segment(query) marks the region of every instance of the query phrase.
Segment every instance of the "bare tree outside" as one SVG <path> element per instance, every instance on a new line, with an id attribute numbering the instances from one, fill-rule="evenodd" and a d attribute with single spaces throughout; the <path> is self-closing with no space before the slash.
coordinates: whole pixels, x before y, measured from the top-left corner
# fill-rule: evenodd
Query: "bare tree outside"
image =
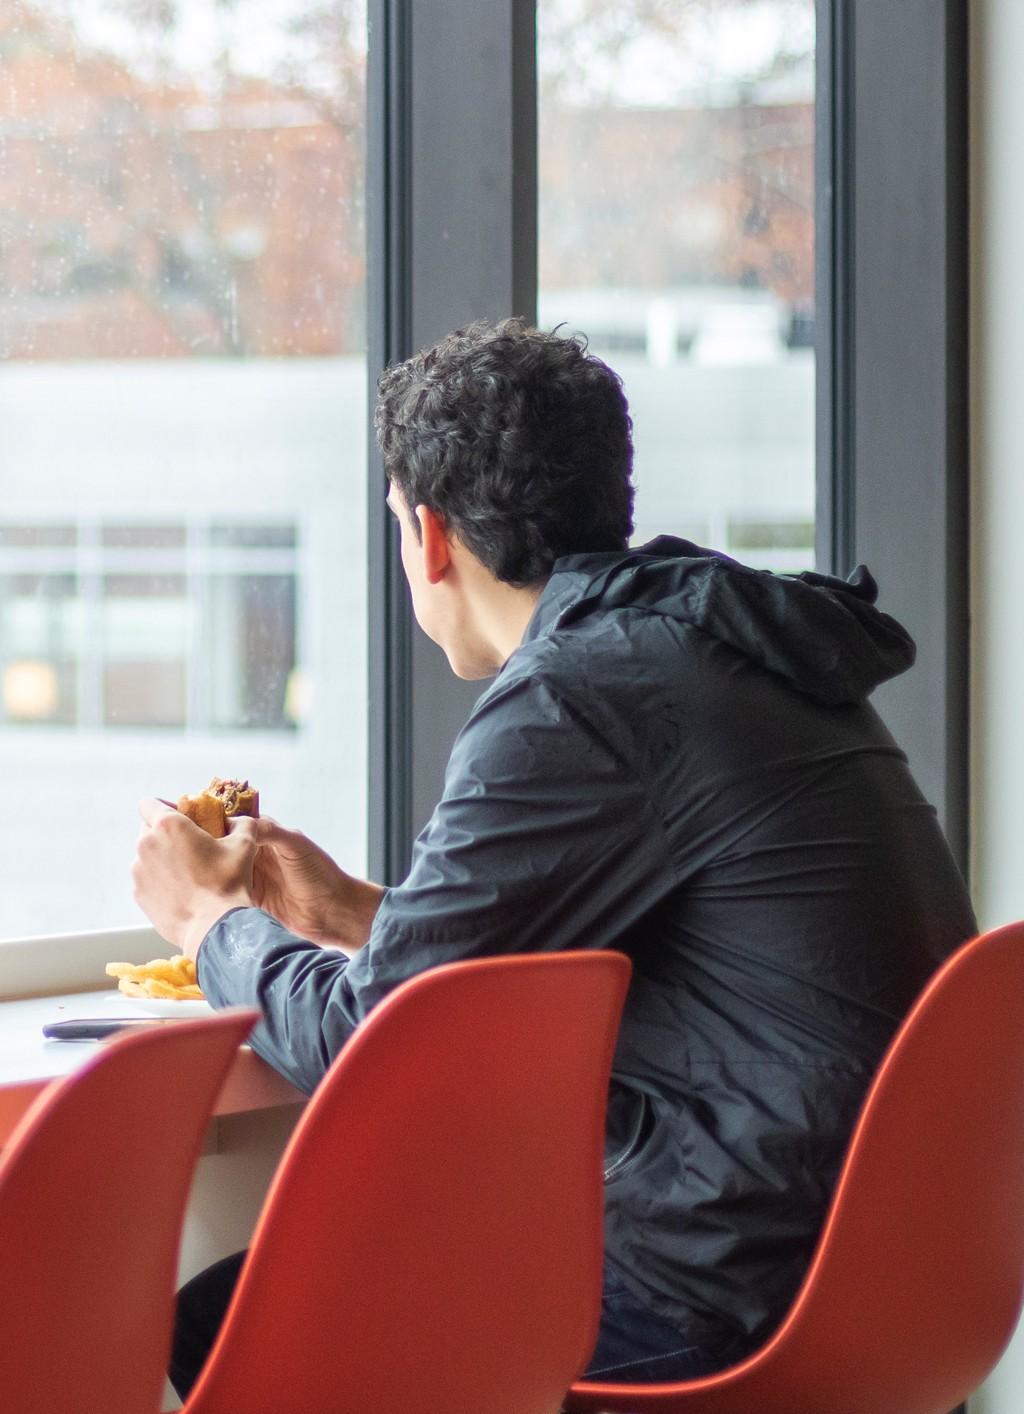
<path id="1" fill-rule="evenodd" d="M 5 214 L 0 232 L 0 267 L 7 294 L 0 326 L 0 356 L 34 358 L 337 353 L 361 348 L 364 337 L 363 91 L 365 64 L 364 12 L 359 0 L 285 9 L 275 17 L 254 0 L 223 0 L 201 7 L 178 0 L 86 0 L 74 4 L 3 0 L 0 4 L 0 86 L 6 117 L 0 144 L 0 188 Z M 215 22 L 194 33 L 190 20 L 200 9 Z"/>
<path id="2" fill-rule="evenodd" d="M 584 278 L 608 288 L 641 284 L 734 283 L 776 290 L 804 320 L 813 306 L 813 127 L 814 7 L 810 0 L 543 0 L 538 9 L 542 185 L 542 288 L 570 286 Z"/>

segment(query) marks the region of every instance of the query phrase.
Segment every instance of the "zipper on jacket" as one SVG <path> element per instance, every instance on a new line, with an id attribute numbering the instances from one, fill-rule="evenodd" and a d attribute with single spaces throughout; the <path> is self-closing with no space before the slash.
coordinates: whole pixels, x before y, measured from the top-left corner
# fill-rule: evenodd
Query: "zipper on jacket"
<path id="1" fill-rule="evenodd" d="M 638 1159 L 652 1127 L 648 1122 L 650 1111 L 650 1103 L 647 1095 L 641 1094 L 636 1118 L 628 1137 L 622 1148 L 605 1169 L 603 1175 L 605 1183 L 619 1177 L 633 1167 Z"/>

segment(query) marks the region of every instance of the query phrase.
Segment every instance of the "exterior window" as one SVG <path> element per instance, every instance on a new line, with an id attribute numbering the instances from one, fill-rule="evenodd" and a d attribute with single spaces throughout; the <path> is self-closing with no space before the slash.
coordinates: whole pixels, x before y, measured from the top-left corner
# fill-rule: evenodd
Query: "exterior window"
<path id="1" fill-rule="evenodd" d="M 301 714 L 301 671 L 296 662 L 296 583 L 293 574 L 261 574 L 216 575 L 210 580 L 209 675 L 213 723 L 223 728 L 260 728 L 278 730 L 295 726 Z"/>
<path id="2" fill-rule="evenodd" d="M 365 3 L 188 0 L 162 4 L 9 0 L 0 23 L 3 123 L 0 129 L 0 486 L 0 775 L 17 808 L 0 816 L 0 849 L 10 865 L 0 905 L 0 938 L 140 922 L 129 888 L 139 796 L 195 792 L 215 774 L 252 778 L 269 814 L 307 830 L 356 873 L 365 868 L 366 625 Z"/>
<path id="3" fill-rule="evenodd" d="M 748 563 L 786 570 L 810 568 L 814 557 L 814 164 L 815 0 L 697 0 L 687 5 L 592 7 L 569 0 L 538 0 L 540 324 L 586 332 L 592 348 L 622 374 L 635 422 L 637 487 L 636 542 L 667 531 L 728 551 Z"/>
<path id="4" fill-rule="evenodd" d="M 68 528 L 61 548 L 51 549 L 59 531 L 41 527 L 0 527 L 0 574 L 9 567 L 0 601 L 4 607 L 1 647 L 6 674 L 1 716 L 9 724 L 118 728 L 143 727 L 291 731 L 300 725 L 308 697 L 307 676 L 298 658 L 298 528 L 293 524 L 220 523 L 208 526 L 177 524 L 87 524 Z M 66 573 L 44 572 L 58 562 Z M 39 572 L 23 572 L 38 562 Z"/>
<path id="5" fill-rule="evenodd" d="M 2 713 L 7 722 L 42 722 L 67 725 L 76 719 L 81 635 L 81 607 L 76 578 L 72 573 L 0 573 L 0 651 L 3 660 Z"/>
<path id="6" fill-rule="evenodd" d="M 186 714 L 187 664 L 190 604 L 184 575 L 111 574 L 103 576 L 101 602 L 103 681 L 103 725 L 108 726 L 183 726 Z"/>

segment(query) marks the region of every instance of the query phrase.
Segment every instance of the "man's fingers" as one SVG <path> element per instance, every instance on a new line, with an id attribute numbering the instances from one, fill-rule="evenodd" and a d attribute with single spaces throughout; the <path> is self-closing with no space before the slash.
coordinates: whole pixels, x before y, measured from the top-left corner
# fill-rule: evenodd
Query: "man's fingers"
<path id="1" fill-rule="evenodd" d="M 256 818 L 240 816 L 232 817 L 227 821 L 231 832 L 245 830 L 259 845 L 272 845 L 276 842 L 282 842 L 295 839 L 297 833 L 279 824 L 273 817 L 262 815 Z"/>
<path id="2" fill-rule="evenodd" d="M 139 812 L 146 825 L 152 827 L 160 819 L 177 813 L 176 808 L 167 802 L 155 797 L 145 797 L 139 803 Z"/>
<path id="3" fill-rule="evenodd" d="M 234 838 L 258 841 L 260 834 L 259 827 L 262 822 L 258 819 L 247 816 L 230 816 L 226 821 L 229 835 Z"/>

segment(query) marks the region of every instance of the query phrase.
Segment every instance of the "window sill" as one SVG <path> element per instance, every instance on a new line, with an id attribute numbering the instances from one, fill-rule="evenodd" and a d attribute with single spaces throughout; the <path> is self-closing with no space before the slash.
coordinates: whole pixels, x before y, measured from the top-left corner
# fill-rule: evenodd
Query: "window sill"
<path id="1" fill-rule="evenodd" d="M 104 971 L 106 963 L 114 960 L 141 963 L 156 957 L 172 955 L 175 950 L 150 926 L 139 926 L 86 931 L 75 933 L 0 940 L 0 1002 L 84 991 L 109 990 L 110 982 Z"/>

